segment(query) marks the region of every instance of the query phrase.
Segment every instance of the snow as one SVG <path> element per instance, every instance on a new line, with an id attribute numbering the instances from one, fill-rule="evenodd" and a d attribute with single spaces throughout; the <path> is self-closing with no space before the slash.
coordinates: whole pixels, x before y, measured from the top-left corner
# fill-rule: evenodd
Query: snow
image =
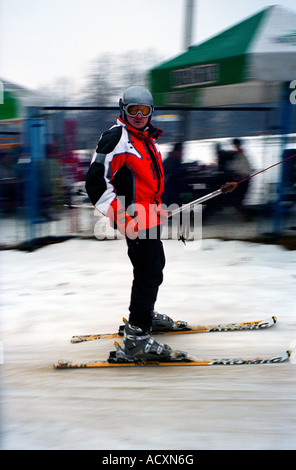
<path id="1" fill-rule="evenodd" d="M 123 316 L 127 316 L 132 274 L 124 240 L 72 240 L 45 247 L 34 252 L 1 251 L 1 338 L 4 354 L 1 367 L 2 391 L 1 442 L 3 450 L 58 449 L 124 450 L 179 449 L 295 449 L 296 428 L 295 357 L 283 364 L 220 367 L 84 370 L 54 370 L 52 364 L 59 359 L 78 360 L 105 359 L 113 346 L 111 341 L 70 344 L 72 335 L 115 331 Z M 296 345 L 295 301 L 296 251 L 287 251 L 278 246 L 209 239 L 196 244 L 196 249 L 185 250 L 180 241 L 164 240 L 167 262 L 164 282 L 160 289 L 157 310 L 190 323 L 208 324 L 262 319 L 276 314 L 278 321 L 274 327 L 259 331 L 215 333 L 169 337 L 168 343 L 175 349 L 183 349 L 200 358 L 267 355 L 278 354 Z"/>

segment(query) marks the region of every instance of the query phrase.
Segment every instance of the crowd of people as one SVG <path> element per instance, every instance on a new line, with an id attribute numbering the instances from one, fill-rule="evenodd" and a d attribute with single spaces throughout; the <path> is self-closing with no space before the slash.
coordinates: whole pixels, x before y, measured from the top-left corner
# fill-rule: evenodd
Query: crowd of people
<path id="1" fill-rule="evenodd" d="M 174 144 L 172 149 L 163 163 L 165 179 L 164 193 L 161 200 L 168 206 L 174 204 L 182 205 L 185 201 L 183 197 L 192 191 L 192 187 L 202 181 L 206 185 L 207 182 L 209 187 L 208 193 L 212 190 L 212 184 L 215 184 L 216 180 L 221 182 L 232 181 L 239 183 L 238 187 L 234 193 L 227 196 L 227 204 L 235 207 L 246 221 L 250 218 L 246 206 L 246 198 L 249 187 L 249 177 L 252 173 L 252 169 L 247 156 L 240 139 L 236 138 L 232 140 L 232 149 L 224 150 L 220 143 L 216 144 L 215 149 L 216 166 L 203 166 L 200 172 L 196 171 L 192 174 L 191 167 L 184 164 L 184 155 L 182 142 Z M 221 206 L 221 202 L 216 200 L 211 200 L 204 206 L 203 215 L 203 220 L 205 220 L 209 214 L 214 212 Z M 219 178 L 214 178 L 213 167 L 215 170 L 215 175 L 219 174 Z M 196 198 L 191 195 L 191 199 Z"/>

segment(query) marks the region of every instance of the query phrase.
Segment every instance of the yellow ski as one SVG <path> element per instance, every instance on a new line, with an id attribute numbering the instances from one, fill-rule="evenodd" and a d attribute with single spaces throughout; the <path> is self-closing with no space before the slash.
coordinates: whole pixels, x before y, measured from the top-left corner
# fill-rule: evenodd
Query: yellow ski
<path id="1" fill-rule="evenodd" d="M 277 364 L 288 360 L 292 352 L 288 350 L 286 352 L 273 356 L 265 358 L 260 357 L 250 358 L 223 358 L 198 360 L 194 358 L 186 357 L 183 360 L 166 362 L 148 361 L 135 361 L 117 362 L 113 362 L 105 361 L 76 362 L 60 361 L 54 364 L 54 369 L 68 369 L 91 368 L 107 368 L 130 367 L 157 367 L 204 366 L 215 366 L 244 365 L 254 365 Z"/>
<path id="2" fill-rule="evenodd" d="M 277 317 L 273 316 L 264 320 L 246 322 L 225 324 L 207 325 L 189 325 L 185 322 L 179 321 L 175 321 L 175 328 L 170 331 L 156 331 L 152 333 L 155 335 L 165 335 L 188 334 L 212 332 L 240 331 L 245 330 L 264 329 L 272 326 L 277 322 Z M 117 339 L 123 337 L 123 330 L 124 326 L 120 326 L 118 333 L 104 333 L 85 335 L 73 336 L 71 340 L 72 343 L 76 343 L 96 340 L 113 339 Z"/>

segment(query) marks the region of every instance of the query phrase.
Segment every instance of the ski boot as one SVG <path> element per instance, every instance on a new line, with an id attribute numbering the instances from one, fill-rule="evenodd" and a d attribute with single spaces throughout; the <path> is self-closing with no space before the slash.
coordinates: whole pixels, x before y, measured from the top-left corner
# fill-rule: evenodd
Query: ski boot
<path id="1" fill-rule="evenodd" d="M 167 345 L 160 342 L 157 342 L 154 338 L 150 336 L 149 332 L 145 332 L 138 327 L 134 326 L 129 323 L 126 323 L 124 331 L 124 339 L 125 353 L 129 356 L 133 357 L 135 360 L 162 361 L 169 361 L 174 353 L 172 349 Z"/>
<path id="2" fill-rule="evenodd" d="M 157 363 L 162 362 L 186 362 L 190 361 L 187 353 L 182 351 L 173 351 L 170 346 L 156 341 L 150 334 L 145 332 L 141 329 L 126 322 L 124 329 L 124 349 L 116 342 L 114 343 L 117 351 L 111 351 L 109 357 L 108 362 L 116 363 L 139 362 L 153 362 Z"/>
<path id="3" fill-rule="evenodd" d="M 152 332 L 167 332 L 179 330 L 180 331 L 186 331 L 187 327 L 187 322 L 181 321 L 176 321 L 176 322 L 166 315 L 163 315 L 155 311 L 153 311 L 152 316 Z"/>
<path id="4" fill-rule="evenodd" d="M 174 326 L 174 322 L 171 318 L 166 315 L 163 315 L 155 311 L 153 311 L 152 316 L 152 327 L 151 331 L 153 332 L 162 331 L 170 331 L 172 330 Z"/>
<path id="5" fill-rule="evenodd" d="M 124 348 L 121 347 L 119 343 L 116 340 L 114 343 L 115 347 L 115 351 L 110 351 L 108 361 L 110 363 L 124 364 L 129 363 L 137 364 L 142 363 L 146 365 L 150 363 L 153 365 L 157 365 L 166 362 L 170 362 L 174 363 L 179 362 L 191 362 L 196 360 L 188 356 L 187 352 L 179 351 L 172 351 L 169 357 L 164 360 L 160 360 L 159 356 L 153 357 L 152 360 L 142 356 L 136 357 L 131 356 L 126 353 Z"/>
<path id="6" fill-rule="evenodd" d="M 178 331 L 187 331 L 191 329 L 188 327 L 188 323 L 184 321 L 175 321 L 166 315 L 163 315 L 153 310 L 152 315 L 152 324 L 151 333 L 155 333 L 159 332 L 160 333 Z M 127 318 L 123 318 L 124 325 L 120 325 L 118 332 L 119 335 L 122 336 L 124 335 L 125 326 L 128 322 Z"/>

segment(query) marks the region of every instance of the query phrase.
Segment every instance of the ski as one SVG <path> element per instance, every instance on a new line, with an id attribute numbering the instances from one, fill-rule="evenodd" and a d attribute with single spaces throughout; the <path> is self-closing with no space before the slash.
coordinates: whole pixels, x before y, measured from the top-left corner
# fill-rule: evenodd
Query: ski
<path id="1" fill-rule="evenodd" d="M 260 329 L 264 329 L 272 326 L 277 322 L 277 317 L 273 316 L 268 319 L 248 322 L 210 325 L 189 325 L 185 322 L 180 321 L 176 321 L 173 330 L 169 331 L 157 331 L 151 332 L 155 335 L 191 334 L 211 332 L 219 332 L 236 331 Z M 76 343 L 104 339 L 117 339 L 123 336 L 124 325 L 121 325 L 117 333 L 104 333 L 85 335 L 73 336 L 71 340 L 72 343 Z"/>
<path id="2" fill-rule="evenodd" d="M 63 361 L 59 361 L 53 365 L 55 369 L 68 369 L 91 368 L 137 367 L 157 367 L 204 366 L 220 366 L 243 365 L 254 365 L 277 364 L 288 360 L 292 352 L 288 350 L 286 352 L 266 358 L 261 357 L 251 358 L 228 358 L 206 359 L 201 360 L 188 356 L 184 353 L 184 357 L 178 360 L 173 360 L 168 362 L 148 361 L 136 361 L 132 360 L 116 359 L 116 351 L 112 351 L 108 361 L 73 362 Z"/>

